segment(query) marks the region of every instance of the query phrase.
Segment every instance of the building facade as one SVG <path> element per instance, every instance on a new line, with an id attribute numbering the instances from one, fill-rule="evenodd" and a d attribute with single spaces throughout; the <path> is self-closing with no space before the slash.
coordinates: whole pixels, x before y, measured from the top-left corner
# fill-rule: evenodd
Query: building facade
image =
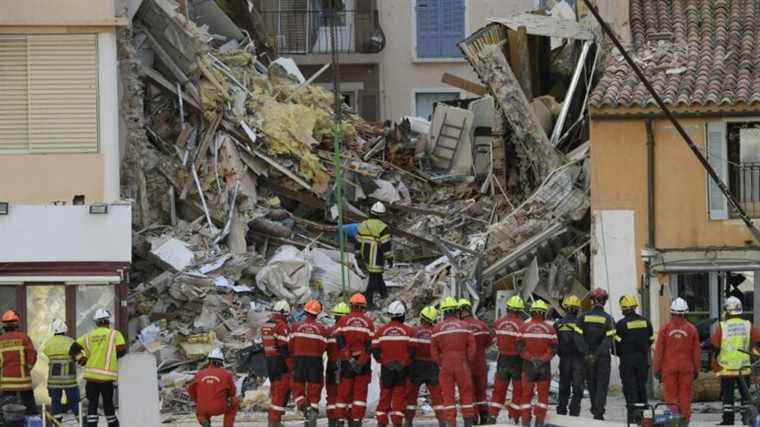
<path id="1" fill-rule="evenodd" d="M 127 281 L 131 255 L 131 206 L 119 201 L 119 133 L 116 28 L 127 23 L 118 17 L 112 1 L 66 0 L 52 3 L 42 0 L 12 0 L 4 3 L 0 21 L 0 190 L 0 294 L 0 310 L 15 309 L 21 314 L 24 327 L 38 347 L 50 336 L 50 324 L 55 317 L 67 320 L 71 337 L 91 330 L 94 310 L 104 306 L 113 312 L 120 329 L 125 330 Z"/>

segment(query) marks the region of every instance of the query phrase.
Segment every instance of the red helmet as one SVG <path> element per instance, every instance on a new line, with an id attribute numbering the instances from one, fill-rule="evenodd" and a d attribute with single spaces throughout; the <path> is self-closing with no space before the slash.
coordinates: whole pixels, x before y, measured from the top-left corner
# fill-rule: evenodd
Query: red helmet
<path id="1" fill-rule="evenodd" d="M 607 291 L 601 288 L 596 288 L 590 293 L 590 297 L 596 300 L 604 300 L 606 301 L 608 299 L 609 295 Z"/>
<path id="2" fill-rule="evenodd" d="M 8 310 L 3 314 L 2 318 L 2 322 L 5 323 L 19 322 L 21 320 L 20 319 L 17 313 L 13 310 Z"/>

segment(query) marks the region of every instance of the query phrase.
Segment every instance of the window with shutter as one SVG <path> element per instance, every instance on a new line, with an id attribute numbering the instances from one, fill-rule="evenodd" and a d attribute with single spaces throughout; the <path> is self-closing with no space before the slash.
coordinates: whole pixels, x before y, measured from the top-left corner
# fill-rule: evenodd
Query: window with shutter
<path id="1" fill-rule="evenodd" d="M 710 165 L 724 182 L 726 182 L 728 164 L 727 159 L 726 128 L 725 123 L 718 121 L 707 123 L 706 127 L 707 153 L 707 159 Z M 708 206 L 710 220 L 723 220 L 728 219 L 728 205 L 727 200 L 718 186 L 711 177 L 707 174 Z"/>
<path id="2" fill-rule="evenodd" d="M 85 153 L 98 151 L 98 85 L 97 36 L 93 34 L 36 35 L 0 36 L 0 90 L 3 94 L 0 98 L 0 152 L 41 154 L 54 153 Z"/>
<path id="3" fill-rule="evenodd" d="M 462 56 L 456 44 L 465 37 L 465 0 L 416 0 L 415 12 L 416 16 L 416 50 L 418 58 L 454 58 Z"/>

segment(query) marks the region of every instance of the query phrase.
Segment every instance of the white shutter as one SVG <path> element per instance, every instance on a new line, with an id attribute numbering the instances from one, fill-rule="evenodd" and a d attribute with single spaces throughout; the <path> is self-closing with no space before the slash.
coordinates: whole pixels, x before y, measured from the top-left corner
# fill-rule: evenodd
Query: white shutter
<path id="1" fill-rule="evenodd" d="M 27 58 L 27 45 L 26 36 L 21 35 L 15 36 L 0 36 L 0 152 L 19 151 L 27 152 L 29 148 L 28 123 L 28 81 Z"/>
<path id="2" fill-rule="evenodd" d="M 724 183 L 726 182 L 728 173 L 727 149 L 726 136 L 726 127 L 724 122 L 717 121 L 715 122 L 708 122 L 706 126 L 706 145 L 707 159 L 709 163 Z M 708 205 L 710 220 L 723 220 L 728 219 L 728 204 L 727 199 L 723 194 L 718 186 L 710 176 L 707 173 Z"/>
<path id="3" fill-rule="evenodd" d="M 98 151 L 98 89 L 97 38 L 96 34 L 28 35 L 30 122 L 30 143 L 32 153 L 85 153 Z"/>

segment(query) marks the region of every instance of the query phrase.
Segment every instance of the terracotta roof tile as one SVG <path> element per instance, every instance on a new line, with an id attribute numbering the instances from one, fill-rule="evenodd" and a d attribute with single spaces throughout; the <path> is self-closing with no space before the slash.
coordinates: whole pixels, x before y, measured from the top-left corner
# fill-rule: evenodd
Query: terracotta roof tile
<path id="1" fill-rule="evenodd" d="M 631 54 L 667 104 L 674 106 L 725 105 L 760 102 L 760 0 L 630 0 L 630 23 L 632 42 Z M 654 101 L 616 49 L 603 75 L 591 96 L 590 102 L 593 107 L 646 107 L 654 105 Z"/>

